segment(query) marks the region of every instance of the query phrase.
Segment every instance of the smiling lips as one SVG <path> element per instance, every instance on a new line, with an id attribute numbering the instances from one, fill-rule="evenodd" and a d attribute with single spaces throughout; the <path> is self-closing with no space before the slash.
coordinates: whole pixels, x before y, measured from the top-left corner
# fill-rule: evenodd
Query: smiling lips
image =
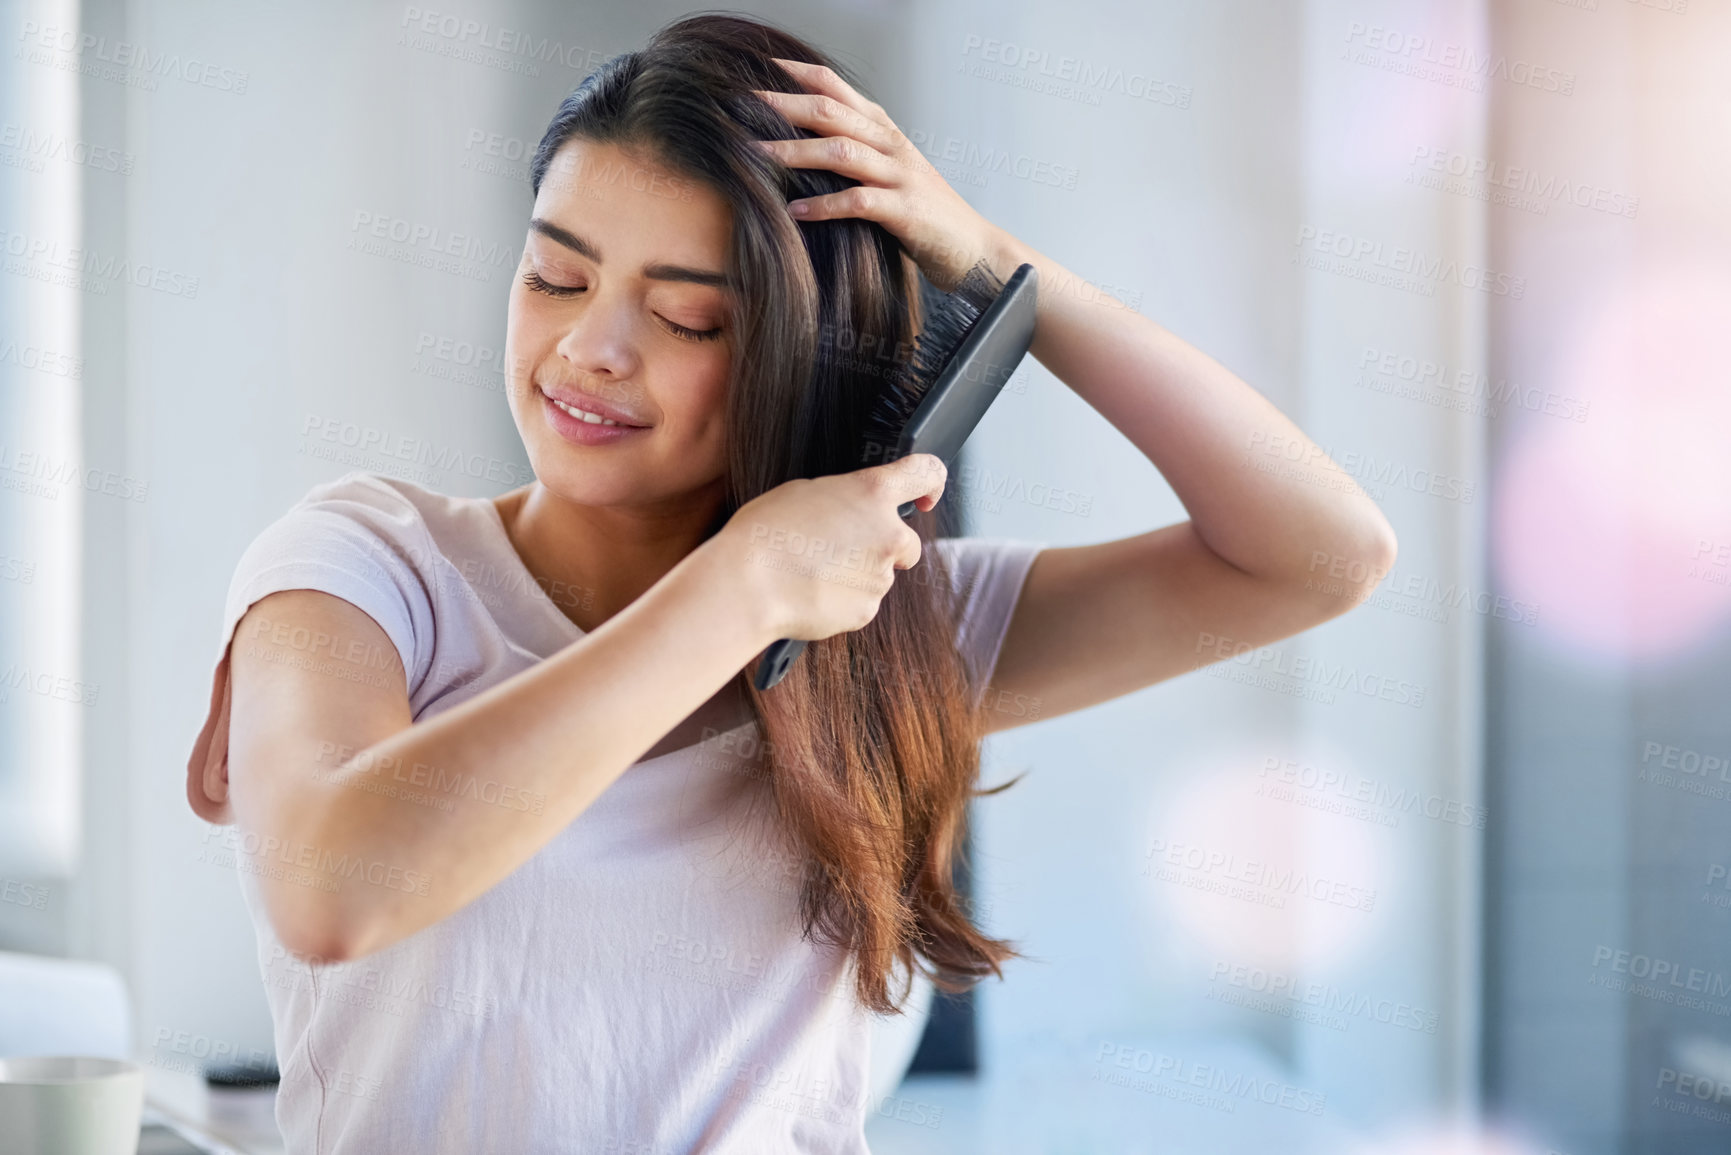
<path id="1" fill-rule="evenodd" d="M 621 423 L 602 417 L 597 414 L 569 406 L 555 398 L 550 398 L 556 406 L 566 413 L 590 423 L 616 426 Z"/>
<path id="2" fill-rule="evenodd" d="M 580 400 L 574 397 L 568 400 L 554 395 L 543 386 L 540 391 L 555 407 L 574 418 L 589 424 L 629 428 L 647 428 L 647 426 L 633 420 L 631 415 L 605 403 L 585 396 Z"/>

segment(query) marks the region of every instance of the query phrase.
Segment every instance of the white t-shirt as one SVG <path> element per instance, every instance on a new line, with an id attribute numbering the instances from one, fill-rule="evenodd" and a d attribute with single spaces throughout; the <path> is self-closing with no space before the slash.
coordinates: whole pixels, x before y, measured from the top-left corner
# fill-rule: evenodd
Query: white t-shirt
<path id="1" fill-rule="evenodd" d="M 290 956 L 272 931 L 253 875 L 240 875 L 256 930 L 282 1079 L 276 1114 L 292 1154 L 583 1152 L 598 1155 L 864 1153 L 870 1015 L 856 1003 L 847 955 L 803 940 L 798 912 L 799 861 L 772 820 L 755 723 L 633 765 L 543 849 L 471 904 L 395 945 L 356 961 L 310 967 Z M 582 592 L 539 587 L 518 556 L 491 500 L 447 497 L 401 480 L 354 472 L 314 489 L 245 551 L 227 597 L 221 655 L 249 606 L 271 592 L 304 588 L 332 593 L 371 615 L 400 653 L 416 721 L 452 707 L 552 655 L 584 635 L 553 602 Z M 1037 542 L 941 540 L 965 606 L 958 642 L 977 690 L 986 685 Z M 542 803 L 483 779 L 454 779 L 409 767 L 380 767 L 371 786 L 413 805 L 447 806 L 455 793 L 520 810 Z M 381 677 L 390 657 L 308 638 L 304 659 L 342 678 Z"/>

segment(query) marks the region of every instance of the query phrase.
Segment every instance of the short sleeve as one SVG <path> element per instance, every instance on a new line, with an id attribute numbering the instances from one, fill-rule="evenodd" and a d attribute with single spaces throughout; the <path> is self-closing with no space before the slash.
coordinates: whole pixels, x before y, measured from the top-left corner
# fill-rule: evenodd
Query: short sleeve
<path id="1" fill-rule="evenodd" d="M 294 589 L 316 590 L 344 599 L 372 618 L 390 639 L 402 663 L 411 697 L 432 665 L 434 619 L 432 597 L 419 572 L 431 557 L 434 545 L 418 508 L 383 479 L 364 473 L 353 473 L 318 487 L 254 538 L 239 560 L 227 593 L 208 710 L 188 764 L 187 796 L 195 812 L 213 823 L 230 821 L 226 801 L 230 645 L 238 625 L 252 605 L 269 594 Z"/>
<path id="2" fill-rule="evenodd" d="M 224 653 L 238 623 L 252 605 L 269 594 L 294 589 L 314 589 L 341 598 L 367 613 L 390 638 L 401 660 L 411 695 L 431 665 L 433 602 L 419 571 L 433 548 L 419 510 L 389 485 L 367 474 L 352 474 L 318 488 L 257 536 L 239 560 L 226 600 L 220 651 Z"/>
<path id="3" fill-rule="evenodd" d="M 1029 569 L 1045 543 L 1009 539 L 945 538 L 931 543 L 949 568 L 952 594 L 958 599 L 959 621 L 956 644 L 975 690 L 976 702 L 982 699 L 991 677 Z"/>

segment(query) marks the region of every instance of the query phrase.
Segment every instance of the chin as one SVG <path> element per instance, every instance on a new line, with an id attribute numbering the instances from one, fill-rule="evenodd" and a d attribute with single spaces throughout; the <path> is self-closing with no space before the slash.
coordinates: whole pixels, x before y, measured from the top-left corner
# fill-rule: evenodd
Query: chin
<path id="1" fill-rule="evenodd" d="M 648 497 L 646 481 L 636 470 L 623 469 L 616 466 L 601 468 L 585 463 L 568 460 L 547 461 L 543 458 L 531 458 L 537 482 L 549 492 L 571 503 L 589 506 L 609 506 L 638 504 Z"/>
<path id="2" fill-rule="evenodd" d="M 673 480 L 669 470 L 659 469 L 640 461 L 616 461 L 605 463 L 575 460 L 583 452 L 561 445 L 549 447 L 555 452 L 531 455 L 531 462 L 537 481 L 552 494 L 572 504 L 597 507 L 622 507 L 656 505 L 682 499 L 699 500 L 703 491 L 720 481 L 720 470 L 708 483 L 699 478 Z"/>

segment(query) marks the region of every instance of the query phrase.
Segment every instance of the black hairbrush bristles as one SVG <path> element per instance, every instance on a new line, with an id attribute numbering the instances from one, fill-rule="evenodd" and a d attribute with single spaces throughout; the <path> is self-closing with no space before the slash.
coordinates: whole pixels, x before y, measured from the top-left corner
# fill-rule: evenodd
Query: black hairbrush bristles
<path id="1" fill-rule="evenodd" d="M 861 465 L 881 464 L 894 459 L 905 427 L 981 316 L 1003 291 L 1004 285 L 983 259 L 975 264 L 951 293 L 944 294 L 928 312 L 924 326 L 918 334 L 912 356 L 897 369 L 869 412 Z"/>
<path id="2" fill-rule="evenodd" d="M 921 452 L 934 454 L 948 467 L 1031 346 L 1036 320 L 1037 272 L 1032 264 L 1020 264 L 1007 283 L 1001 282 L 983 260 L 972 267 L 953 291 L 942 296 L 929 310 L 910 357 L 888 381 L 866 416 L 862 464 L 872 466 Z M 776 685 L 807 645 L 803 640 L 780 639 L 765 650 L 753 683 L 762 692 Z M 897 513 L 906 518 L 918 507 L 915 500 L 900 504 Z"/>

